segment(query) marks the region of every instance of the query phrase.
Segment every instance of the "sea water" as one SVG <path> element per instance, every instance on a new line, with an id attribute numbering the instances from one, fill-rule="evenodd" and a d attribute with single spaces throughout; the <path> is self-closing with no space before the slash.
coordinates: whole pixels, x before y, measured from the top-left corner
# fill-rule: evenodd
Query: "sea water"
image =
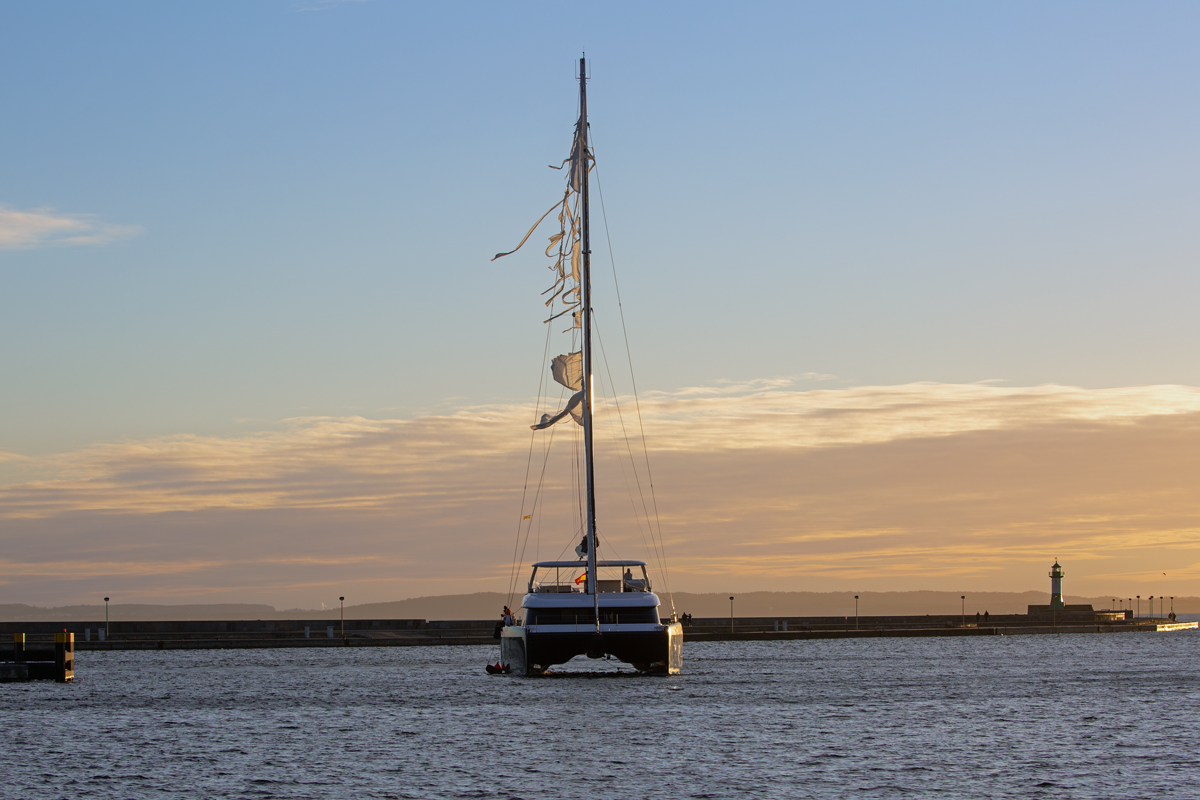
<path id="1" fill-rule="evenodd" d="M 78 653 L 75 684 L 32 683 L 0 685 L 0 790 L 6 798 L 888 798 L 1194 798 L 1200 795 L 1200 679 L 1196 672 L 1200 633 L 1190 632 L 685 644 L 685 674 L 665 678 L 618 674 L 616 662 L 578 660 L 565 668 L 587 672 L 540 679 L 485 675 L 484 664 L 497 658 L 495 647 L 351 648 Z"/>

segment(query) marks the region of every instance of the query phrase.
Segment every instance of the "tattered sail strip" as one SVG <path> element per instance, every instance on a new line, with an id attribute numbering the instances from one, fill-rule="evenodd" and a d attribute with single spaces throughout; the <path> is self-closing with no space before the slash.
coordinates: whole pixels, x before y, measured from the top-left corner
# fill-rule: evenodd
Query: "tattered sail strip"
<path id="1" fill-rule="evenodd" d="M 580 409 L 583 399 L 583 392 L 581 391 L 572 396 L 564 409 L 555 415 L 543 414 L 541 421 L 537 424 L 531 426 L 531 430 L 541 430 L 549 427 L 560 421 L 569 414 L 578 424 L 582 425 L 582 413 Z"/>
<path id="2" fill-rule="evenodd" d="M 565 197 L 553 206 L 534 224 L 521 241 L 513 250 L 506 252 L 496 254 L 491 261 L 511 254 L 520 249 L 536 229 L 547 216 L 557 208 L 565 204 L 567 198 Z"/>
<path id="3" fill-rule="evenodd" d="M 569 307 L 546 320 L 545 319 L 543 325 L 572 312 L 576 315 L 575 324 L 571 327 L 576 328 L 580 327 L 578 316 L 579 312 L 576 310 L 578 305 Z"/>

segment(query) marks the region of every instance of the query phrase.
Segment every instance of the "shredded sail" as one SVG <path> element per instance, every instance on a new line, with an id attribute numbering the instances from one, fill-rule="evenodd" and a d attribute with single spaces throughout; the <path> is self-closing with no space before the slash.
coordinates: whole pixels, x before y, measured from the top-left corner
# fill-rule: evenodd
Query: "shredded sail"
<path id="1" fill-rule="evenodd" d="M 577 122 L 571 155 L 557 169 L 567 168 L 567 183 L 562 198 L 536 221 L 513 250 L 495 255 L 493 260 L 512 254 L 523 247 L 539 226 L 556 211 L 559 230 L 548 237 L 545 255 L 554 260 L 549 266 L 552 284 L 543 294 L 548 312 L 547 323 L 569 314 L 571 323 L 567 331 L 581 330 L 583 321 L 582 298 L 582 189 L 594 158 L 586 144 L 585 121 L 581 119 Z M 539 423 L 531 426 L 535 431 L 548 428 L 570 415 L 578 424 L 583 425 L 583 365 L 582 352 L 573 352 L 553 358 L 551 369 L 555 381 L 574 392 L 563 409 L 556 414 L 544 414 Z"/>
<path id="2" fill-rule="evenodd" d="M 577 391 L 582 390 L 582 352 L 574 352 L 569 354 L 556 356 L 552 361 L 551 368 L 554 380 L 565 387 Z"/>
<path id="3" fill-rule="evenodd" d="M 531 430 L 541 430 L 550 427 L 565 418 L 568 414 L 578 423 L 582 426 L 582 413 L 581 408 L 583 397 L 583 393 L 581 390 L 572 396 L 563 410 L 552 416 L 549 414 L 543 414 L 541 421 L 537 424 L 531 426 Z"/>

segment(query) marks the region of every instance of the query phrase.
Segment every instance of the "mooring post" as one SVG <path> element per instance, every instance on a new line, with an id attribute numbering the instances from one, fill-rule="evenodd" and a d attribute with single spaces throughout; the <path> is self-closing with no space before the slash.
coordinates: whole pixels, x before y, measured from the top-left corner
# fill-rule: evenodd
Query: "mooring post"
<path id="1" fill-rule="evenodd" d="M 74 658 L 73 653 L 74 633 L 65 631 L 55 634 L 55 668 L 54 675 L 57 682 L 63 683 L 74 680 Z"/>
<path id="2" fill-rule="evenodd" d="M 25 657 L 25 633 L 15 633 L 13 636 L 14 663 L 24 663 Z"/>

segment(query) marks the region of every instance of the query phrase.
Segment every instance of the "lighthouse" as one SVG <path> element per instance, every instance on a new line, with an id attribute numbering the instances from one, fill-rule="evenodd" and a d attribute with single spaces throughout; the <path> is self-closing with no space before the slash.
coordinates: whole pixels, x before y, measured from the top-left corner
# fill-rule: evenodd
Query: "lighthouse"
<path id="1" fill-rule="evenodd" d="M 1066 608 L 1062 598 L 1061 582 L 1064 575 L 1063 571 L 1056 558 L 1056 560 L 1049 574 L 1051 581 L 1051 594 L 1050 609 L 1055 610 L 1062 610 Z"/>

